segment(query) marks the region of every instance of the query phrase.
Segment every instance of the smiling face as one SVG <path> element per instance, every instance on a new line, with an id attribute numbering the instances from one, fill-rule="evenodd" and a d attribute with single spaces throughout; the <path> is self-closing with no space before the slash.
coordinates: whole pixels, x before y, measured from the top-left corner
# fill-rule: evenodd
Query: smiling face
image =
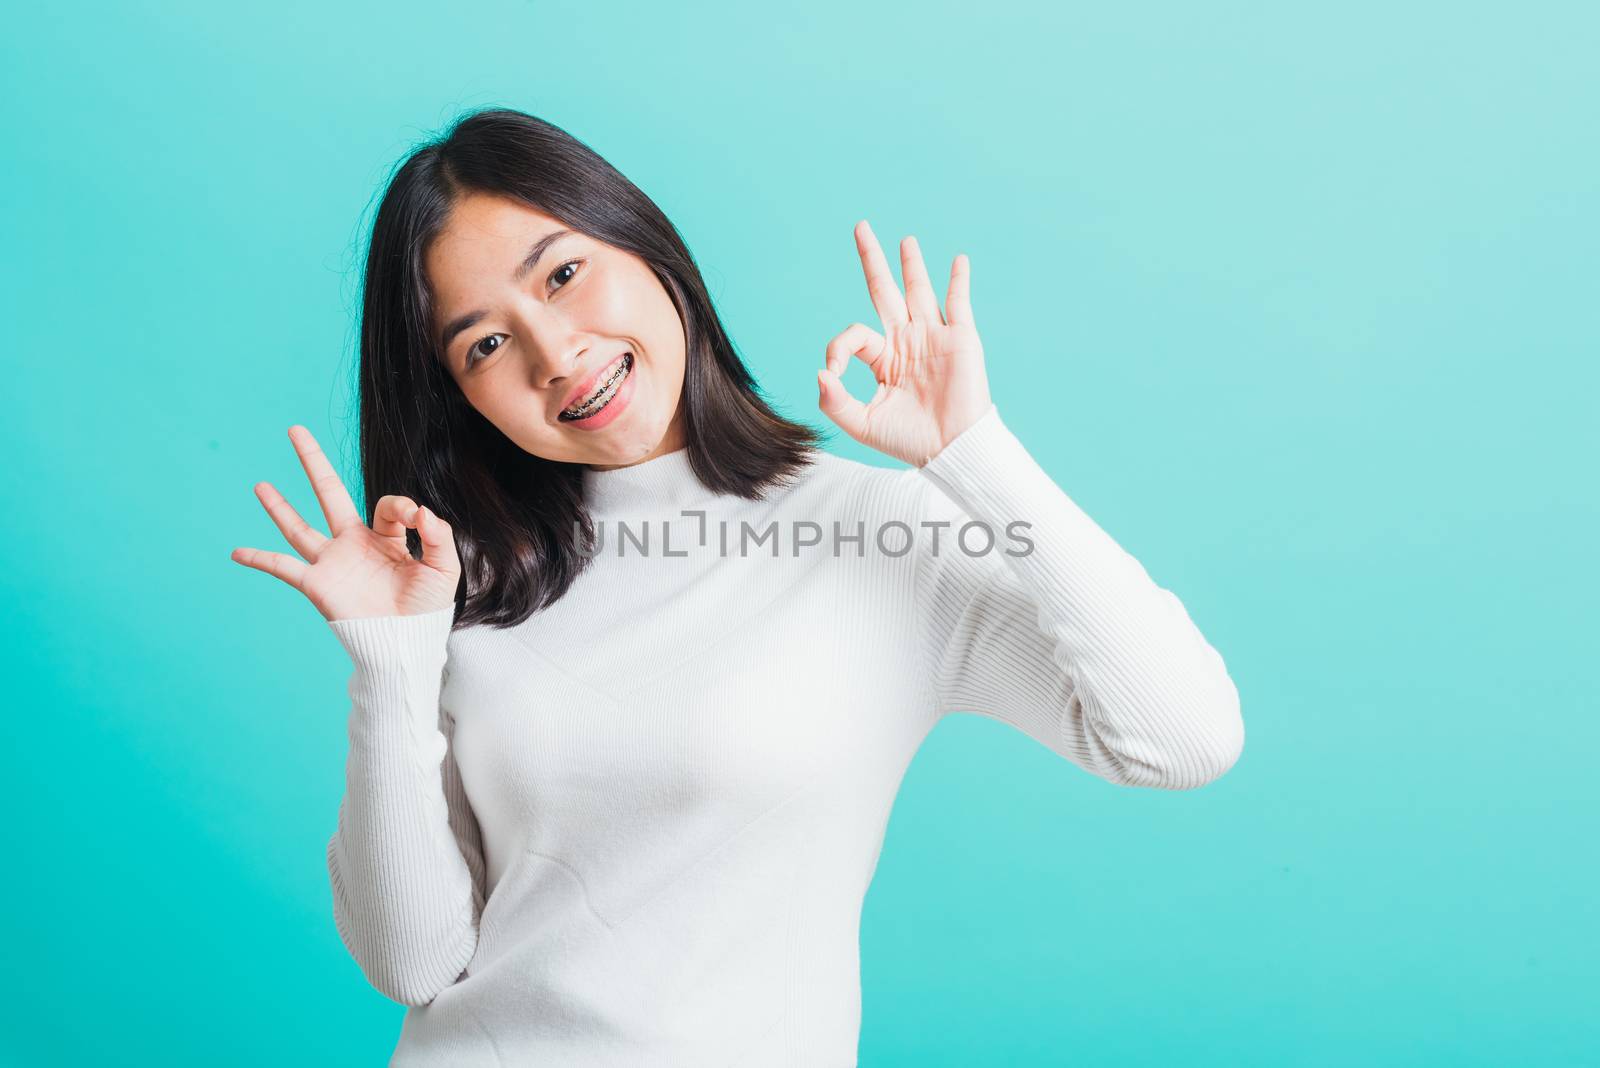
<path id="1" fill-rule="evenodd" d="M 434 299 L 434 327 L 448 371 L 474 409 L 525 451 L 547 459 L 604 468 L 631 465 L 685 446 L 681 399 L 687 347 L 682 320 L 665 286 L 643 259 L 577 231 L 512 198 L 473 193 L 462 196 L 427 251 L 425 265 Z"/>

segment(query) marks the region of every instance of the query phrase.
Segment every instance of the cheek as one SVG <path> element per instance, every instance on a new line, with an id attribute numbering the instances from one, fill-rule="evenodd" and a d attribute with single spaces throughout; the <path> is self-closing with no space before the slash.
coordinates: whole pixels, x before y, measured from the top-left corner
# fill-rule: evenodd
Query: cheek
<path id="1" fill-rule="evenodd" d="M 520 379 L 511 367 L 502 366 L 488 369 L 490 373 L 480 376 L 468 398 L 472 405 L 485 419 L 508 437 L 518 440 L 539 422 L 538 402 L 525 382 Z"/>
<path id="2" fill-rule="evenodd" d="M 654 361 L 658 367 L 672 375 L 681 375 L 684 370 L 686 341 L 682 321 L 669 296 L 657 286 L 656 292 L 642 301 L 649 311 L 647 324 L 640 324 L 645 333 L 645 342 L 650 345 Z"/>
<path id="3" fill-rule="evenodd" d="M 599 284 L 587 287 L 579 314 L 580 320 L 592 329 L 612 335 L 625 335 L 637 333 L 640 329 L 641 295 L 628 277 L 612 276 L 596 280 Z"/>
<path id="4" fill-rule="evenodd" d="M 681 333 L 677 311 L 668 293 L 653 273 L 646 268 L 629 271 L 616 278 L 614 285 L 607 287 L 605 314 L 618 333 L 637 335 L 654 347 L 660 347 L 663 337 L 671 337 L 674 332 Z"/>

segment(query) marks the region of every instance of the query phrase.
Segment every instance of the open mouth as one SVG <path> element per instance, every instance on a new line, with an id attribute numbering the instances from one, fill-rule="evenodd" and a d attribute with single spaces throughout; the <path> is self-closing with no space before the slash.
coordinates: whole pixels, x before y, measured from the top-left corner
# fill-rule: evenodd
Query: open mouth
<path id="1" fill-rule="evenodd" d="M 631 352 L 625 352 L 612 371 L 599 384 L 591 395 L 573 407 L 559 412 L 558 419 L 565 422 L 581 421 L 597 414 L 616 398 L 633 367 L 633 356 Z"/>

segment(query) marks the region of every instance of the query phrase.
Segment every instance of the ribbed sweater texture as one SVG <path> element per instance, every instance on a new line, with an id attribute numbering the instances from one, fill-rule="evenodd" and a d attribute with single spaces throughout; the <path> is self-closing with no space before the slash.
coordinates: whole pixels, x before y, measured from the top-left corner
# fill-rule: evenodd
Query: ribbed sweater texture
<path id="1" fill-rule="evenodd" d="M 337 932 L 372 987 L 408 1007 L 390 1065 L 436 1068 L 706 1068 L 856 1066 L 861 1017 L 859 921 L 892 805 L 906 768 L 932 727 L 952 711 L 986 716 L 1016 728 L 1079 768 L 1116 785 L 1181 790 L 1208 784 L 1234 765 L 1245 741 L 1237 688 L 1182 604 L 1057 487 L 992 407 L 922 467 L 878 468 L 821 451 L 799 477 L 757 502 L 706 490 L 681 449 L 626 468 L 584 472 L 585 502 L 603 538 L 598 552 L 559 602 L 512 628 L 452 627 L 453 611 L 329 622 L 352 661 L 345 792 L 327 854 Z"/>

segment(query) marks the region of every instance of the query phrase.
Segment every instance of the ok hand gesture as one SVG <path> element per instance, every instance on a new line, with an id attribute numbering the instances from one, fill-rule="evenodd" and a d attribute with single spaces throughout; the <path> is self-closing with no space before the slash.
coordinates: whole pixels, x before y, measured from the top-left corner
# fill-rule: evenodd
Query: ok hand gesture
<path id="1" fill-rule="evenodd" d="M 852 324 L 826 345 L 826 369 L 818 369 L 819 407 L 854 439 L 911 465 L 920 467 L 987 411 L 991 403 L 981 345 L 969 305 L 969 260 L 963 253 L 953 261 L 945 311 L 941 311 L 915 238 L 908 237 L 901 243 L 901 264 L 906 290 L 903 297 L 874 234 L 864 219 L 854 232 L 870 295 L 884 328 L 883 335 L 860 323 Z M 839 379 L 852 356 L 861 358 L 873 371 L 879 388 L 865 405 L 848 393 Z"/>
<path id="2" fill-rule="evenodd" d="M 271 574 L 303 593 L 328 621 L 373 616 L 420 615 L 453 605 L 461 569 L 450 525 L 406 496 L 384 496 L 377 502 L 373 527 L 366 526 L 342 482 L 308 429 L 296 424 L 288 433 L 319 501 L 332 535 L 328 537 L 305 522 L 288 502 L 266 481 L 255 485 L 256 494 L 277 527 L 305 562 L 290 555 L 249 548 L 235 549 L 230 558 L 243 565 Z M 406 543 L 406 529 L 417 529 L 422 546 L 422 560 L 413 559 Z"/>

